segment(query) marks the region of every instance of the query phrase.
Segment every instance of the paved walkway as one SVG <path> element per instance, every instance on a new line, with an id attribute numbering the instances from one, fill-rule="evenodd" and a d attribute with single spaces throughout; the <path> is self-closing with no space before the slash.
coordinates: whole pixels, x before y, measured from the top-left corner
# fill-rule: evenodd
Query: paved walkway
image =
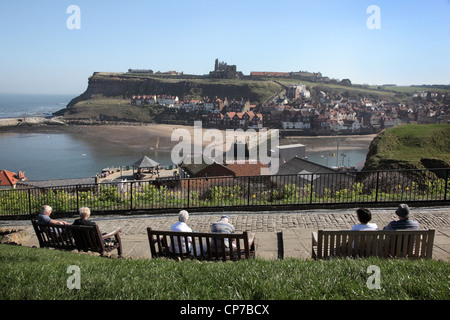
<path id="1" fill-rule="evenodd" d="M 306 259 L 311 258 L 311 232 L 321 229 L 350 229 L 352 225 L 357 223 L 355 208 L 347 209 L 315 209 L 287 211 L 232 212 L 228 211 L 222 211 L 214 213 L 191 213 L 188 225 L 196 232 L 209 232 L 211 224 L 217 220 L 223 214 L 228 214 L 237 232 L 247 231 L 256 233 L 255 243 L 257 257 L 268 259 L 295 257 Z M 153 214 L 122 216 L 92 216 L 92 220 L 98 224 L 102 232 L 109 232 L 122 227 L 121 237 L 123 242 L 124 255 L 139 258 L 151 258 L 146 231 L 146 227 L 150 226 L 154 229 L 170 230 L 170 225 L 177 221 L 177 211 L 172 214 Z M 412 208 L 411 217 L 419 222 L 422 229 L 436 229 L 434 246 L 433 259 L 450 261 L 450 206 L 428 207 Z M 380 229 L 391 221 L 396 219 L 395 208 L 372 208 L 372 222 L 377 224 Z M 30 221 L 11 221 L 0 221 L 0 227 L 16 227 L 27 230 L 30 237 L 22 244 L 29 246 L 39 246 Z M 70 223 L 75 219 L 65 219 Z"/>

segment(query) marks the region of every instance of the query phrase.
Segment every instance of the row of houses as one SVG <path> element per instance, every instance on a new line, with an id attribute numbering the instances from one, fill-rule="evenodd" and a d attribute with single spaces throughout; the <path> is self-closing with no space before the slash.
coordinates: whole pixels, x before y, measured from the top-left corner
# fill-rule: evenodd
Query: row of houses
<path id="1" fill-rule="evenodd" d="M 333 133 L 345 131 L 355 133 L 359 132 L 363 129 L 377 130 L 383 128 L 394 127 L 404 122 L 397 117 L 392 117 L 383 113 L 367 111 L 363 109 L 351 111 L 345 108 L 340 109 L 328 108 L 317 109 L 309 105 L 301 108 L 297 108 L 286 105 L 275 108 L 265 108 L 261 113 L 264 119 L 263 126 L 284 129 L 289 129 L 302 130 L 306 131 L 311 130 L 322 133 Z"/>
<path id="2" fill-rule="evenodd" d="M 134 105 L 152 105 L 157 104 L 165 106 L 172 106 L 178 103 L 180 99 L 176 96 L 168 95 L 133 95 L 131 98 L 131 104 Z"/>
<path id="3" fill-rule="evenodd" d="M 287 131 L 301 131 L 306 134 L 365 133 L 373 133 L 405 123 L 426 123 L 447 122 L 450 113 L 448 103 L 437 103 L 433 101 L 425 101 L 411 105 L 382 101 L 375 101 L 365 98 L 332 98 L 328 93 L 320 92 L 318 97 L 311 99 L 309 92 L 304 84 L 293 84 L 288 88 L 286 96 L 280 98 L 269 104 L 252 105 L 248 99 L 205 98 L 180 101 L 178 97 L 168 96 L 133 96 L 132 104 L 151 104 L 158 103 L 166 106 L 166 115 L 161 115 L 161 120 L 178 121 L 190 121 L 201 120 L 205 126 L 216 128 L 260 128 L 264 127 L 281 129 Z"/>
<path id="4" fill-rule="evenodd" d="M 157 104 L 171 108 L 188 111 L 219 112 L 225 113 L 228 112 L 243 112 L 250 111 L 251 106 L 249 99 L 232 99 L 228 100 L 227 98 L 221 99 L 217 97 L 212 98 L 206 97 L 199 99 L 192 99 L 184 101 L 181 101 L 178 96 L 166 95 L 133 95 L 131 98 L 131 105 L 153 105 Z"/>
<path id="5" fill-rule="evenodd" d="M 251 111 L 244 112 L 226 112 L 225 114 L 218 112 L 212 112 L 208 113 L 206 117 L 206 121 L 205 125 L 209 127 L 220 128 L 241 128 L 245 129 L 250 128 L 263 128 L 263 118 L 262 114 Z"/>

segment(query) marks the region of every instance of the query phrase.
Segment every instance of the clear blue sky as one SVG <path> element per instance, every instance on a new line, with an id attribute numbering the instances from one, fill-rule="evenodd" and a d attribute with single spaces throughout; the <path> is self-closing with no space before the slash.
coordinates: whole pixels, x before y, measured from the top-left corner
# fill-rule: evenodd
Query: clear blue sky
<path id="1" fill-rule="evenodd" d="M 227 1 L 207 0 L 130 0 L 126 1 L 82 0 L 16 0 L 0 2 L 0 93 L 49 93 L 80 94 L 86 90 L 88 77 L 95 71 L 114 72 L 125 72 L 130 68 L 144 68 L 162 72 L 172 70 L 196 74 L 206 74 L 213 69 L 215 59 L 237 65 L 237 69 L 245 74 L 255 71 L 275 71 L 284 72 L 304 70 L 339 79 L 348 78 L 354 83 L 380 84 L 393 83 L 400 85 L 421 84 L 450 84 L 450 0 L 349 0 L 345 1 L 327 0 L 282 0 L 272 1 L 250 0 Z M 66 22 L 71 15 L 66 12 L 70 4 L 80 7 L 80 29 L 67 29 Z M 372 14 L 365 12 L 371 4 L 380 7 L 380 29 L 369 29 L 365 23 Z"/>

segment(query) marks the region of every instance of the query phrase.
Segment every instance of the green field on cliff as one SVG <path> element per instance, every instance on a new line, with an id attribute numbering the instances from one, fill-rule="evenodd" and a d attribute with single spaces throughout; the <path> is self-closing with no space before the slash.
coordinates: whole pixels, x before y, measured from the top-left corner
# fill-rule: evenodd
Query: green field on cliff
<path id="1" fill-rule="evenodd" d="M 89 94 L 88 99 L 91 96 L 102 95 L 106 97 L 116 97 L 129 98 L 133 95 L 171 95 L 178 96 L 180 100 L 200 99 L 204 97 L 215 97 L 233 99 L 247 99 L 253 104 L 261 103 L 265 101 L 273 95 L 282 90 L 284 87 L 275 81 L 269 80 L 231 79 L 220 79 L 198 78 L 181 77 L 159 76 L 151 74 L 115 73 L 95 72 L 89 79 L 89 84 L 87 90 L 83 95 Z"/>
<path id="2" fill-rule="evenodd" d="M 162 112 L 163 108 L 162 106 L 137 105 L 131 105 L 130 99 L 126 99 L 119 97 L 113 97 L 95 96 L 89 99 L 78 101 L 74 106 L 61 110 L 57 114 L 63 115 L 65 120 L 81 120 L 104 121 L 116 121 L 137 122 L 150 123 L 155 122 L 156 116 Z"/>
<path id="3" fill-rule="evenodd" d="M 421 124 L 408 124 L 385 130 L 374 139 L 370 147 L 366 162 L 366 170 L 396 169 L 400 168 L 407 169 L 443 168 L 450 167 L 450 125 L 446 124 L 433 124 L 429 125 Z"/>
<path id="4" fill-rule="evenodd" d="M 178 96 L 181 101 L 185 101 L 207 97 L 213 97 L 233 99 L 242 99 L 249 100 L 251 104 L 260 104 L 285 88 L 274 81 L 265 81 L 232 79 L 196 79 L 161 77 L 142 74 L 112 73 L 102 73 L 98 72 L 89 78 L 89 85 L 85 92 L 71 101 L 66 108 L 59 111 L 54 115 L 61 116 L 68 120 L 116 121 L 156 123 L 156 118 L 163 110 L 162 106 L 131 105 L 131 95 L 169 95 Z"/>

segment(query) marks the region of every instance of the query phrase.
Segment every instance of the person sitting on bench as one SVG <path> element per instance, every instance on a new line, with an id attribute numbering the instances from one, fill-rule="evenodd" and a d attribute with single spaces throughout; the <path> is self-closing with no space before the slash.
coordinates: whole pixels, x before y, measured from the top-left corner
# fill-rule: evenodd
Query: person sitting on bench
<path id="1" fill-rule="evenodd" d="M 178 219 L 179 221 L 171 226 L 171 231 L 186 232 L 192 232 L 192 230 L 187 224 L 188 218 L 189 220 L 189 215 L 187 211 L 185 210 L 181 210 L 178 215 Z M 188 243 L 185 243 L 185 237 L 181 237 L 181 243 L 182 251 L 183 253 L 190 252 L 191 250 L 191 240 L 192 242 L 191 236 L 187 238 Z M 178 242 L 178 237 L 174 237 L 174 242 L 170 247 L 171 252 L 175 252 L 176 254 L 180 253 Z"/>
<path id="2" fill-rule="evenodd" d="M 211 232 L 216 233 L 232 234 L 235 233 L 235 229 L 233 225 L 231 224 L 231 220 L 228 215 L 223 215 L 218 222 L 213 223 L 211 227 Z M 228 239 L 224 239 L 225 247 L 227 250 L 229 247 L 229 243 Z M 218 247 L 221 248 L 221 243 L 218 243 Z"/>
<path id="3" fill-rule="evenodd" d="M 410 219 L 410 209 L 408 205 L 406 204 L 400 204 L 395 212 L 399 218 L 400 219 L 396 221 L 392 221 L 387 225 L 382 229 L 384 230 L 419 230 L 419 225 L 417 221 Z"/>
<path id="4" fill-rule="evenodd" d="M 81 225 L 90 226 L 95 225 L 95 222 L 88 220 L 90 216 L 91 213 L 89 208 L 87 207 L 83 207 L 79 209 L 80 218 L 75 220 L 73 223 L 73 225 Z"/>
<path id="5" fill-rule="evenodd" d="M 38 216 L 37 220 L 39 223 L 52 224 L 68 225 L 69 223 L 62 221 L 51 219 L 50 216 L 52 212 L 52 207 L 49 206 L 49 205 L 46 205 L 42 206 L 40 213 Z"/>

